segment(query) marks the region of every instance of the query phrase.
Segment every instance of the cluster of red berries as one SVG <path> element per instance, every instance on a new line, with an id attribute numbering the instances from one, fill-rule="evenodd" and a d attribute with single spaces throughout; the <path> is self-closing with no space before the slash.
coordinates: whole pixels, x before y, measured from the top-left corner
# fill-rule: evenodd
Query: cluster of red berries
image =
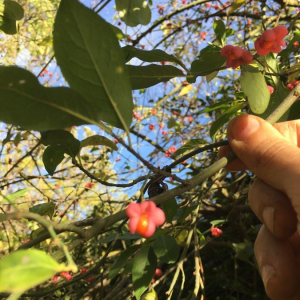
<path id="1" fill-rule="evenodd" d="M 133 111 L 133 117 L 138 120 L 141 121 L 142 119 L 140 115 L 139 117 L 139 114 L 137 112 Z"/>
<path id="2" fill-rule="evenodd" d="M 171 146 L 167 151 L 166 149 L 165 156 L 165 157 L 169 157 L 173 154 L 172 153 L 176 152 L 176 150 L 177 150 L 175 146 Z"/>
<path id="3" fill-rule="evenodd" d="M 223 231 L 220 229 L 215 227 L 211 227 L 210 229 L 212 236 L 217 237 L 218 237 L 223 234 Z"/>
<path id="4" fill-rule="evenodd" d="M 63 277 L 67 280 L 71 280 L 72 278 L 72 274 L 71 274 L 68 272 L 62 272 L 60 273 L 61 277 Z"/>
<path id="5" fill-rule="evenodd" d="M 226 67 L 231 67 L 235 69 L 236 68 L 241 65 L 249 65 L 252 61 L 253 57 L 251 53 L 247 50 L 241 48 L 241 47 L 229 45 L 225 45 L 221 50 L 221 55 L 227 59 L 226 62 Z"/>
<path id="6" fill-rule="evenodd" d="M 155 272 L 154 277 L 158 278 L 160 278 L 163 274 L 161 269 L 156 269 Z M 153 278 L 151 282 L 152 283 L 156 282 L 155 281 L 155 279 Z"/>
<path id="7" fill-rule="evenodd" d="M 271 30 L 268 30 L 264 31 L 262 35 L 255 41 L 254 45 L 258 55 L 264 56 L 271 52 L 275 53 L 279 53 L 286 44 L 284 40 L 282 39 L 288 34 L 288 30 L 285 25 L 280 25 L 275 27 Z"/>
<path id="8" fill-rule="evenodd" d="M 296 85 L 300 82 L 299 80 L 294 80 L 294 81 L 288 84 L 287 83 L 287 87 L 290 91 L 294 89 Z"/>
<path id="9" fill-rule="evenodd" d="M 160 15 L 163 15 L 165 7 L 165 5 L 161 5 L 157 4 L 158 12 Z"/>
<path id="10" fill-rule="evenodd" d="M 49 78 L 52 78 L 53 76 L 53 74 L 52 73 L 48 73 L 50 72 L 46 69 L 42 70 L 44 71 L 38 76 L 43 77 L 48 74 Z"/>
<path id="11" fill-rule="evenodd" d="M 267 55 L 271 52 L 275 53 L 279 53 L 286 44 L 283 38 L 288 34 L 288 30 L 285 25 L 280 25 L 275 27 L 271 30 L 264 31 L 262 35 L 255 41 L 254 45 L 258 55 L 263 56 Z M 241 65 L 247 65 L 251 63 L 253 59 L 252 55 L 249 51 L 237 46 L 227 45 L 221 49 L 221 55 L 226 58 L 226 67 L 236 68 Z"/>
<path id="12" fill-rule="evenodd" d="M 207 32 L 201 32 L 200 34 L 201 40 L 205 40 L 207 35 Z"/>

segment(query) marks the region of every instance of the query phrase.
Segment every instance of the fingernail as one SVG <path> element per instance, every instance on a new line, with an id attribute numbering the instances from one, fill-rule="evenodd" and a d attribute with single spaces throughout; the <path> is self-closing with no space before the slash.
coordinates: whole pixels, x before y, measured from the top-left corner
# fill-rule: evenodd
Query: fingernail
<path id="1" fill-rule="evenodd" d="M 265 288 L 266 287 L 270 278 L 274 276 L 275 274 L 275 269 L 270 265 L 266 265 L 262 267 L 261 272 L 262 279 L 264 283 Z"/>
<path id="2" fill-rule="evenodd" d="M 234 139 L 238 141 L 243 141 L 247 139 L 250 135 L 260 127 L 260 123 L 259 122 L 254 116 L 250 115 L 244 115 L 237 117 L 237 118 L 232 125 L 232 134 Z"/>
<path id="3" fill-rule="evenodd" d="M 265 207 L 263 210 L 262 214 L 263 222 L 272 233 L 274 233 L 274 227 L 273 229 L 274 223 L 274 207 Z"/>

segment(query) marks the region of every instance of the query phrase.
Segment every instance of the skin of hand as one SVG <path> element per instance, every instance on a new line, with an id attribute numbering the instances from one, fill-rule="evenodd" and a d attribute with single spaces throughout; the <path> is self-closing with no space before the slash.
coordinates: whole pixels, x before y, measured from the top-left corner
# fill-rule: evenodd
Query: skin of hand
<path id="1" fill-rule="evenodd" d="M 221 147 L 218 154 L 219 158 L 225 156 L 232 149 L 238 158 L 226 166 L 229 171 L 236 171 L 250 169 L 257 177 L 249 192 L 249 200 L 251 208 L 263 224 L 257 237 L 254 248 L 256 258 L 264 284 L 267 295 L 273 300 L 300 300 L 300 294 L 300 174 L 300 120 L 278 123 L 273 126 L 261 118 L 250 115 L 241 115 L 236 117 L 228 124 L 227 135 L 230 146 Z"/>

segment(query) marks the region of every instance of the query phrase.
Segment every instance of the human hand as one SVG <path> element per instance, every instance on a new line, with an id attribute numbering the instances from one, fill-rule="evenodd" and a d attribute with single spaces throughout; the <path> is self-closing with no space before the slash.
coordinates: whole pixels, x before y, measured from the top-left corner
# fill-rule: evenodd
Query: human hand
<path id="1" fill-rule="evenodd" d="M 268 296 L 273 300 L 300 300 L 300 173 L 300 120 L 275 124 L 274 127 L 262 119 L 249 115 L 242 115 L 233 119 L 228 126 L 227 134 L 230 146 L 220 147 L 219 157 L 223 157 L 232 149 L 239 158 L 227 165 L 227 169 L 234 171 L 249 169 L 258 176 L 249 193 L 249 202 L 253 211 L 264 224 L 257 237 L 254 248 L 256 258 Z"/>

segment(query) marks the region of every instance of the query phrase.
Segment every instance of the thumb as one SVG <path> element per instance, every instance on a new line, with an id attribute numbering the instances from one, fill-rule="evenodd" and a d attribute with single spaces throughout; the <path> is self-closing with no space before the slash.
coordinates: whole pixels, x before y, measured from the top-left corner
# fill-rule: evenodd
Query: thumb
<path id="1" fill-rule="evenodd" d="M 300 149 L 290 140 L 286 138 L 281 134 L 270 124 L 261 118 L 251 115 L 242 115 L 235 118 L 229 123 L 227 133 L 228 138 L 231 148 L 240 160 L 259 178 L 276 189 L 285 193 L 290 199 L 294 208 L 298 208 L 300 214 Z M 294 134 L 297 135 L 296 129 Z"/>

